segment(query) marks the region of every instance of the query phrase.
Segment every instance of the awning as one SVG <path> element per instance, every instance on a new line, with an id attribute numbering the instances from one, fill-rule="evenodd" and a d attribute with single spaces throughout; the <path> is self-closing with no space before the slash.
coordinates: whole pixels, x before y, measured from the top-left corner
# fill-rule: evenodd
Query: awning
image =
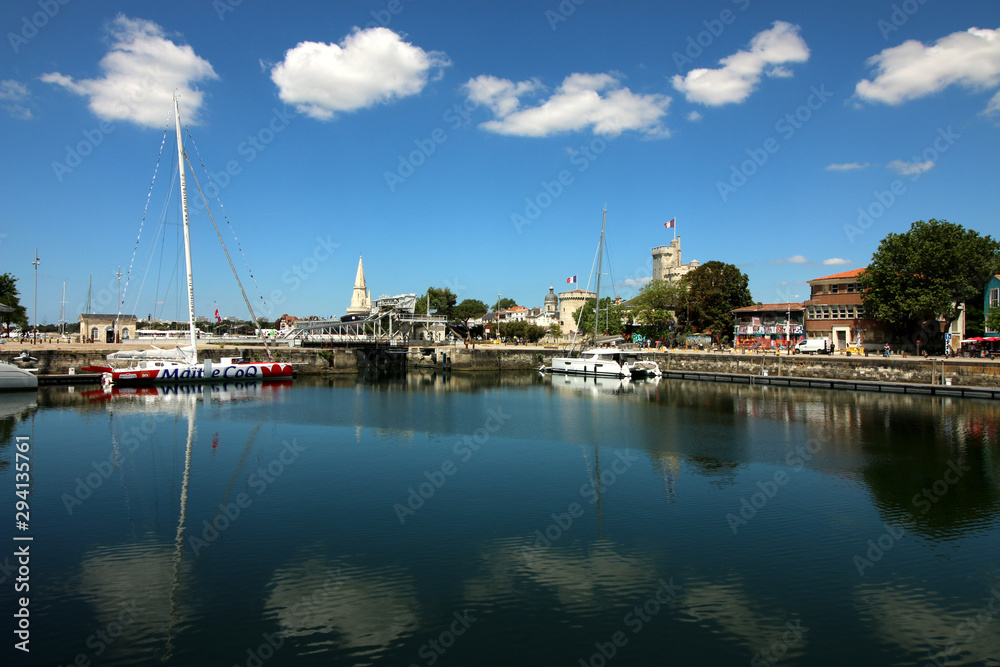
<path id="1" fill-rule="evenodd" d="M 970 338 L 964 339 L 960 342 L 963 343 L 982 342 L 987 339 L 985 339 L 981 337 L 974 337 Z"/>

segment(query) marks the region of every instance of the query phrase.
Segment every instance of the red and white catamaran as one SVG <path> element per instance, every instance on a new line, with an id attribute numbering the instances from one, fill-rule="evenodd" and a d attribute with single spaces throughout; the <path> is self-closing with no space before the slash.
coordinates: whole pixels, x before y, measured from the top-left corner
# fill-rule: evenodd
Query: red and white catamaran
<path id="1" fill-rule="evenodd" d="M 162 350 L 155 347 L 151 350 L 123 351 L 110 354 L 107 358 L 111 364 L 93 370 L 101 370 L 103 383 L 107 385 L 119 385 L 195 382 L 220 382 L 236 380 L 254 380 L 289 379 L 293 377 L 293 368 L 290 363 L 273 361 L 263 362 L 245 361 L 240 358 L 224 357 L 217 363 L 208 358 L 198 362 L 191 247 L 187 196 L 184 164 L 186 157 L 184 152 L 178 101 L 175 96 L 174 109 L 179 167 L 179 181 L 180 185 L 188 295 L 188 305 L 190 345 L 172 350 Z M 118 368 L 113 364 L 117 361 L 126 361 L 128 365 Z M 251 316 L 255 318 L 251 307 Z"/>

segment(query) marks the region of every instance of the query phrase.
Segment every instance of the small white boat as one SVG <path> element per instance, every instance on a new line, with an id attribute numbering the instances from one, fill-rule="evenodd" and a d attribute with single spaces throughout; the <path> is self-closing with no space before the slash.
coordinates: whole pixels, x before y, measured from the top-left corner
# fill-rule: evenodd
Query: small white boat
<path id="1" fill-rule="evenodd" d="M 0 363 L 0 390 L 24 390 L 37 389 L 38 385 L 38 379 L 32 372 L 7 363 Z"/>

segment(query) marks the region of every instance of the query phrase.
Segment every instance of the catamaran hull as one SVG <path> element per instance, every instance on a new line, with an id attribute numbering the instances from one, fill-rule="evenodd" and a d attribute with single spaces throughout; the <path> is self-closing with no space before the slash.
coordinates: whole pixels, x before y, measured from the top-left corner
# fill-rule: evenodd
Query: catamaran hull
<path id="1" fill-rule="evenodd" d="M 550 367 L 543 369 L 550 372 L 560 374 L 583 375 L 623 378 L 631 376 L 631 371 L 626 364 L 625 368 L 616 362 L 611 360 L 571 358 L 553 358 Z"/>
<path id="2" fill-rule="evenodd" d="M 282 363 L 272 363 L 252 362 L 235 364 L 177 366 L 162 368 L 128 369 L 106 371 L 102 375 L 104 383 L 118 386 L 129 385 L 187 383 L 224 382 L 236 380 L 253 380 L 290 379 L 294 376 L 292 364 Z"/>

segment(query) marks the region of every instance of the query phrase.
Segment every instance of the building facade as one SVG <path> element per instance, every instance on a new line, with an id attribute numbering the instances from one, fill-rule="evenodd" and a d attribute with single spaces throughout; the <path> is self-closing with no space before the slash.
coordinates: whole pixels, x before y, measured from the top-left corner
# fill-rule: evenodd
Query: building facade
<path id="1" fill-rule="evenodd" d="M 588 290 L 576 289 L 560 293 L 558 296 L 559 312 L 559 321 L 565 333 L 572 333 L 577 330 L 576 323 L 573 316 L 576 311 L 584 306 L 587 300 L 596 300 L 598 294 Z"/>
<path id="2" fill-rule="evenodd" d="M 994 275 L 987 284 L 984 291 L 984 298 L 983 311 L 985 316 L 989 315 L 991 309 L 996 308 L 1000 308 L 1000 275 Z M 987 326 L 985 328 L 986 336 L 995 336 L 1000 335 L 1000 332 L 991 329 Z"/>
<path id="3" fill-rule="evenodd" d="M 653 263 L 652 280 L 664 280 L 670 283 L 677 282 L 685 275 L 700 265 L 697 260 L 693 260 L 688 264 L 682 264 L 680 237 L 676 237 L 668 246 L 653 247 L 652 252 Z"/>
<path id="4" fill-rule="evenodd" d="M 804 321 L 805 310 L 801 302 L 788 302 L 784 303 L 760 304 L 739 308 L 733 310 L 735 325 L 733 340 L 736 348 L 768 349 L 783 348 L 796 343 L 803 339 L 805 334 Z"/>
<path id="5" fill-rule="evenodd" d="M 92 313 L 79 315 L 81 342 L 110 343 L 131 341 L 135 338 L 137 319 L 135 315 L 97 314 Z"/>

